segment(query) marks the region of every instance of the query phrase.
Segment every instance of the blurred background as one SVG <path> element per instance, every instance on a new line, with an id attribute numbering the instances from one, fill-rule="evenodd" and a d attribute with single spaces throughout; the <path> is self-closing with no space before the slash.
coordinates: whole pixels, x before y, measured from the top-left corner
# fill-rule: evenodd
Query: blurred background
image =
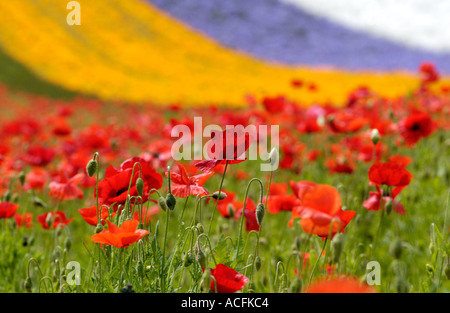
<path id="1" fill-rule="evenodd" d="M 0 83 L 8 88 L 51 97 L 68 99 L 81 95 L 108 101 L 169 105 L 215 105 L 243 106 L 263 96 L 284 95 L 305 105 L 318 102 L 341 105 L 352 90 L 366 86 L 386 96 L 402 95 L 417 86 L 419 79 L 418 69 L 424 61 L 434 64 L 445 82 L 450 70 L 450 29 L 449 25 L 450 1 L 446 0 L 332 0 L 86 0 L 80 0 L 81 25 L 67 25 L 68 0 L 16 0 L 0 2 Z"/>

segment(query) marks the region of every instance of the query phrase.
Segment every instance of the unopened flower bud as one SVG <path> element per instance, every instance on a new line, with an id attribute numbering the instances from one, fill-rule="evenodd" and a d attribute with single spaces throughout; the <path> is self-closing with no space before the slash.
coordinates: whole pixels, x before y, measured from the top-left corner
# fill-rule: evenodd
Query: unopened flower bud
<path id="1" fill-rule="evenodd" d="M 187 267 L 188 267 L 193 263 L 195 259 L 193 254 L 190 252 L 188 252 L 185 258 L 184 266 Z"/>
<path id="2" fill-rule="evenodd" d="M 71 241 L 70 237 L 67 237 L 65 240 L 64 245 L 66 250 L 69 251 L 70 251 L 72 245 L 72 241 Z"/>
<path id="3" fill-rule="evenodd" d="M 32 291 L 32 282 L 30 277 L 27 277 L 24 283 L 24 288 L 27 292 L 31 293 Z"/>
<path id="4" fill-rule="evenodd" d="M 104 230 L 104 228 L 102 224 L 100 223 L 98 224 L 97 225 L 95 231 L 96 235 L 97 234 Z"/>
<path id="5" fill-rule="evenodd" d="M 159 196 L 158 203 L 159 207 L 164 211 L 167 211 L 168 209 L 167 204 L 165 199 L 161 196 L 160 198 Z"/>
<path id="6" fill-rule="evenodd" d="M 204 233 L 204 228 L 202 224 L 200 223 L 198 223 L 196 227 L 197 227 L 198 233 L 200 234 Z"/>
<path id="7" fill-rule="evenodd" d="M 142 178 L 140 176 L 136 181 L 136 186 L 137 192 L 139 196 L 143 197 L 144 186 L 144 182 Z"/>
<path id="8" fill-rule="evenodd" d="M 378 130 L 379 129 L 372 129 L 371 134 L 371 139 L 373 144 L 375 145 L 379 142 L 381 138 L 380 139 L 380 134 Z"/>
<path id="9" fill-rule="evenodd" d="M 256 217 L 258 225 L 262 225 L 262 223 L 264 216 L 265 212 L 265 208 L 263 203 L 259 203 L 257 206 L 256 211 Z"/>
<path id="10" fill-rule="evenodd" d="M 174 210 L 176 204 L 176 200 L 175 196 L 171 193 L 168 193 L 166 197 L 166 202 L 167 206 L 170 210 Z"/>
<path id="11" fill-rule="evenodd" d="M 232 204 L 228 204 L 227 206 L 227 210 L 228 214 L 231 218 L 233 218 L 235 214 L 234 208 Z"/>
<path id="12" fill-rule="evenodd" d="M 257 271 L 259 271 L 261 267 L 262 264 L 261 259 L 259 256 L 256 256 L 255 261 L 255 267 Z"/>
<path id="13" fill-rule="evenodd" d="M 202 276 L 201 281 L 201 285 L 204 291 L 207 292 L 210 290 L 211 282 L 211 274 L 209 269 L 205 269 Z M 215 287 L 215 284 L 214 285 Z"/>
<path id="14" fill-rule="evenodd" d="M 50 214 L 48 214 L 45 221 L 46 225 L 50 228 L 53 226 L 54 218 L 53 220 L 53 216 L 50 212 Z"/>
<path id="15" fill-rule="evenodd" d="M 227 194 L 225 192 L 221 191 L 217 191 L 215 192 L 214 192 L 212 196 L 214 198 L 212 199 L 220 200 L 224 200 L 227 196 Z"/>
<path id="16" fill-rule="evenodd" d="M 124 287 L 126 288 L 121 289 L 121 291 L 119 292 L 124 293 L 135 293 L 134 289 L 133 291 L 133 286 L 132 284 L 128 284 Z"/>
<path id="17" fill-rule="evenodd" d="M 22 186 L 25 184 L 25 179 L 26 177 L 24 172 L 22 171 L 21 171 L 18 176 L 20 183 Z"/>
<path id="18" fill-rule="evenodd" d="M 86 171 L 89 177 L 93 177 L 97 170 L 97 162 L 92 159 L 88 162 L 88 163 L 86 167 Z"/>

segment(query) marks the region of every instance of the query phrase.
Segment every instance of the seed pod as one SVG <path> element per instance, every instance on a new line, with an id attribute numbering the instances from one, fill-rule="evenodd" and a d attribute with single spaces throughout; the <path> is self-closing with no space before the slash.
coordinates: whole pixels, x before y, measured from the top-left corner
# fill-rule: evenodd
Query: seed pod
<path id="1" fill-rule="evenodd" d="M 136 188 L 139 196 L 143 197 L 144 186 L 144 182 L 142 178 L 140 176 L 136 181 Z"/>
<path id="2" fill-rule="evenodd" d="M 86 171 L 89 177 L 91 177 L 96 173 L 97 169 L 97 162 L 92 159 L 88 162 L 88 163 L 86 167 Z"/>
<path id="3" fill-rule="evenodd" d="M 389 252 L 393 255 L 395 259 L 399 259 L 401 257 L 402 251 L 402 241 L 398 239 L 395 239 L 391 244 L 389 248 Z"/>
<path id="4" fill-rule="evenodd" d="M 376 145 L 380 140 L 380 134 L 378 130 L 379 129 L 372 129 L 371 134 L 371 139 L 373 144 Z"/>
<path id="5" fill-rule="evenodd" d="M 262 264 L 261 259 L 259 256 L 260 255 L 256 256 L 255 261 L 255 267 L 257 271 L 259 271 L 261 267 Z"/>
<path id="6" fill-rule="evenodd" d="M 227 196 L 227 194 L 225 192 L 221 191 L 217 191 L 215 192 L 214 192 L 212 196 L 214 198 L 212 199 L 220 200 L 224 200 Z"/>
<path id="7" fill-rule="evenodd" d="M 166 197 L 166 202 L 167 206 L 170 210 L 174 210 L 176 203 L 176 199 L 172 193 L 168 193 Z"/>
<path id="8" fill-rule="evenodd" d="M 167 204 L 165 199 L 161 196 L 160 198 L 159 196 L 158 203 L 159 207 L 164 211 L 167 211 L 168 209 Z"/>
<path id="9" fill-rule="evenodd" d="M 265 212 L 265 208 L 263 203 L 259 203 L 257 206 L 256 211 L 256 217 L 258 225 L 261 226 L 264 216 Z"/>

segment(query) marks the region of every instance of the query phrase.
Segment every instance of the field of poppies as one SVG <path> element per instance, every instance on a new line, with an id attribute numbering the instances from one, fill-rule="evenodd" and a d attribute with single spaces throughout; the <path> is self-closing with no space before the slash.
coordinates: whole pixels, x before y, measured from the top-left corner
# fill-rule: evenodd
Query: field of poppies
<path id="1" fill-rule="evenodd" d="M 450 288 L 448 218 L 450 175 L 450 87 L 436 84 L 440 77 L 432 64 L 422 64 L 417 81 L 417 87 L 401 97 L 391 98 L 380 96 L 368 87 L 357 88 L 349 94 L 345 104 L 326 103 L 304 106 L 282 95 L 247 98 L 243 108 L 229 109 L 213 105 L 187 109 L 177 105 L 168 106 L 164 109 L 110 102 L 81 97 L 62 101 L 16 92 L 1 86 L 0 96 L 0 292 L 54 293 L 59 292 L 159 292 L 268 292 L 272 293 L 327 292 L 448 292 Z M 202 117 L 204 125 L 280 125 L 279 145 L 263 158 L 256 160 L 240 159 L 238 151 L 247 150 L 258 141 L 244 134 L 238 134 L 233 142 L 222 142 L 218 136 L 208 142 L 212 148 L 206 160 L 174 162 L 171 151 L 175 139 L 170 134 L 174 126 L 185 125 L 194 131 L 194 117 Z M 292 80 L 292 90 L 306 88 L 301 80 Z M 273 171 L 260 171 L 261 163 L 278 168 Z"/>

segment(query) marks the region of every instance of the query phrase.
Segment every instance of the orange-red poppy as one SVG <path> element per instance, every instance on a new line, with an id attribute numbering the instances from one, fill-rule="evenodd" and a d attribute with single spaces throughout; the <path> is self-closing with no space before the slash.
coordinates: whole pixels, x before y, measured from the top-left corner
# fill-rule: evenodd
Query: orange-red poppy
<path id="1" fill-rule="evenodd" d="M 142 238 L 150 233 L 149 231 L 141 229 L 136 229 L 140 221 L 133 219 L 124 221 L 120 227 L 112 223 L 108 219 L 107 222 L 108 228 L 103 230 L 99 233 L 92 236 L 91 239 L 94 242 L 106 245 L 111 245 L 115 247 L 121 248 L 125 248 L 138 241 Z"/>
<path id="2" fill-rule="evenodd" d="M 223 264 L 217 264 L 216 269 L 210 269 L 211 274 L 215 280 L 215 284 L 213 279 L 211 279 L 210 289 L 213 291 L 217 291 L 217 293 L 233 293 L 237 291 L 242 290 L 248 282 L 248 278 L 242 274 L 235 271 L 234 269 L 230 268 Z"/>
<path id="3" fill-rule="evenodd" d="M 193 176 L 188 176 L 186 169 L 181 163 L 177 163 L 178 171 L 170 171 L 171 185 L 171 191 L 175 196 L 180 197 L 188 197 L 189 195 L 198 196 L 204 196 L 208 194 L 208 191 L 203 187 L 202 187 L 206 180 L 215 173 L 211 171 L 206 173 L 200 174 Z M 168 174 L 166 171 L 166 177 Z"/>
<path id="4" fill-rule="evenodd" d="M 355 278 L 347 277 L 342 277 L 332 278 L 326 279 L 322 279 L 314 282 L 306 289 L 305 293 L 375 293 L 376 291 L 375 289 L 365 284 L 361 283 Z"/>
<path id="5" fill-rule="evenodd" d="M 10 202 L 0 202 L 0 218 L 11 218 L 16 212 L 19 207 L 18 205 Z"/>
<path id="6" fill-rule="evenodd" d="M 73 218 L 69 219 L 67 219 L 65 213 L 61 211 L 51 211 L 38 216 L 37 217 L 37 221 L 41 224 L 44 229 L 54 229 L 60 225 L 64 227 L 74 220 Z M 49 226 L 49 224 L 50 220 L 51 222 Z"/>

